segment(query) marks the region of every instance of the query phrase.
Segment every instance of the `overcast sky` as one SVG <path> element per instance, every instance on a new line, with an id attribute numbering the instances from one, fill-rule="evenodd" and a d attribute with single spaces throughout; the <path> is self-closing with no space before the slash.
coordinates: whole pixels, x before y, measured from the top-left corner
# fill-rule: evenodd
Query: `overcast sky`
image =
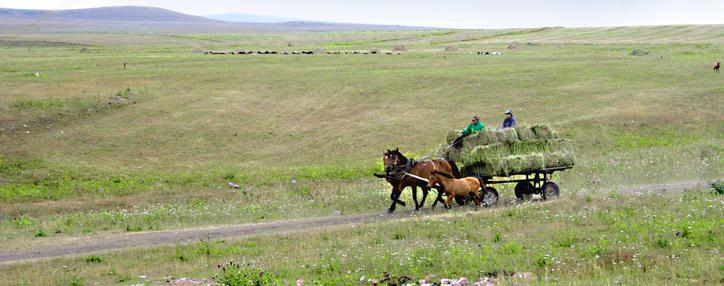
<path id="1" fill-rule="evenodd" d="M 0 7 L 11 8 L 42 9 L 65 9 L 129 5 L 152 6 L 165 8 L 189 14 L 204 15 L 227 13 L 247 13 L 336 22 L 343 22 L 460 28 L 498 28 L 560 26 L 574 27 L 593 26 L 649 25 L 680 24 L 724 24 L 724 0 L 555 0 L 549 1 L 517 0 L 479 1 L 469 0 L 367 0 L 345 1 L 323 0 L 270 0 L 248 1 L 214 0 L 153 0 L 0 0 Z"/>

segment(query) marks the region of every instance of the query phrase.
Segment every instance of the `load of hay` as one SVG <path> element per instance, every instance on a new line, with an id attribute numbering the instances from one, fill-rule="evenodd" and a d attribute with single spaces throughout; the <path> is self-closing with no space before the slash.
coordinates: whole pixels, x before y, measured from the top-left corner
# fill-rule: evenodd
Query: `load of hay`
<path id="1" fill-rule="evenodd" d="M 461 150 L 456 149 L 450 146 L 461 134 L 461 130 L 454 130 L 449 132 L 446 139 L 447 144 L 441 146 L 439 153 L 441 157 L 457 162 L 463 174 L 468 175 L 501 176 L 532 172 L 547 168 L 572 167 L 575 163 L 575 156 L 566 140 L 560 139 L 558 133 L 546 125 L 533 125 L 535 126 L 503 129 L 487 129 L 464 138 Z"/>

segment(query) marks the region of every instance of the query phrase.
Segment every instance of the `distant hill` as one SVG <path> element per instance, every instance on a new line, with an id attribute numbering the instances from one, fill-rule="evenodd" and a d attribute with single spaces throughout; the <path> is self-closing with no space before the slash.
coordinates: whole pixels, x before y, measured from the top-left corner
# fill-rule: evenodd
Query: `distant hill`
<path id="1" fill-rule="evenodd" d="M 226 14 L 208 15 L 203 17 L 217 20 L 229 22 L 255 23 L 275 23 L 297 21 L 302 21 L 302 19 L 264 15 L 252 14 L 230 13 Z"/>
<path id="2" fill-rule="evenodd" d="M 190 23 L 214 23 L 220 21 L 197 16 L 184 14 L 165 9 L 152 7 L 128 6 L 120 6 L 116 7 L 106 7 L 82 9 L 62 10 L 53 11 L 45 10 L 36 10 L 14 9 L 0 8 L 0 19 L 7 18 L 11 18 L 15 20 L 30 19 L 34 20 L 42 18 L 47 21 L 107 21 L 130 22 L 167 22 Z"/>
<path id="3" fill-rule="evenodd" d="M 83 9 L 65 10 L 32 10 L 0 8 L 0 34 L 5 33 L 96 33 L 100 32 L 113 33 L 233 33 L 256 32 L 293 31 L 367 31 L 400 30 L 429 30 L 434 28 L 387 25 L 374 25 L 347 23 L 337 23 L 302 21 L 277 21 L 294 19 L 255 15 L 248 15 L 247 22 L 235 22 L 242 19 L 243 14 L 234 14 L 228 15 L 234 22 L 208 18 L 180 13 L 162 8 L 133 6 L 118 6 Z"/>

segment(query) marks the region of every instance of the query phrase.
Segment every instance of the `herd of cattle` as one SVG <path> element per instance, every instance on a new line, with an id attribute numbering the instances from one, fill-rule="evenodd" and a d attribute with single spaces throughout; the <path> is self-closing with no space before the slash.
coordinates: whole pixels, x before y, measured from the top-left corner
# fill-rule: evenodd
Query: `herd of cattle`
<path id="1" fill-rule="evenodd" d="M 255 54 L 260 55 L 313 55 L 317 54 L 338 55 L 344 54 L 347 55 L 365 55 L 372 54 L 401 55 L 401 51 L 396 51 L 382 52 L 378 50 L 364 51 L 325 51 L 327 52 L 319 51 L 310 51 L 312 50 L 304 51 L 285 51 L 281 52 L 277 51 L 261 50 L 255 51 L 249 50 L 227 51 L 219 51 L 210 50 L 201 52 L 205 55 L 251 55 Z M 476 55 L 490 55 L 501 56 L 503 52 L 491 51 L 478 51 Z"/>
<path id="2" fill-rule="evenodd" d="M 290 51 L 292 52 L 285 51 L 281 52 L 275 51 L 261 50 L 257 51 L 245 50 L 238 51 L 204 51 L 203 54 L 208 55 L 250 55 L 254 54 L 263 55 L 303 55 L 326 54 L 330 55 L 353 54 L 382 54 L 382 52 L 376 50 L 360 52 L 360 51 L 345 52 L 337 51 L 332 52 L 330 51 L 324 52 L 316 51 Z M 392 55 L 400 55 L 402 52 L 387 52 L 383 54 Z"/>

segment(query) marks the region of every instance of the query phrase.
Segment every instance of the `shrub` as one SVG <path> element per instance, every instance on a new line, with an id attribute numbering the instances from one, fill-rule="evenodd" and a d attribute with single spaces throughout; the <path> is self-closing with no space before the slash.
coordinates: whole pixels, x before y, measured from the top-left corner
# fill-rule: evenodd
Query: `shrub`
<path id="1" fill-rule="evenodd" d="M 86 257 L 85 260 L 88 263 L 101 263 L 102 261 L 102 259 L 100 257 L 93 255 Z"/>
<path id="2" fill-rule="evenodd" d="M 250 286 L 273 285 L 280 285 L 281 283 L 279 278 L 274 274 L 257 267 L 255 267 L 249 264 L 243 264 L 233 261 L 223 265 L 218 266 L 222 271 L 213 278 L 219 285 L 234 286 Z"/>

